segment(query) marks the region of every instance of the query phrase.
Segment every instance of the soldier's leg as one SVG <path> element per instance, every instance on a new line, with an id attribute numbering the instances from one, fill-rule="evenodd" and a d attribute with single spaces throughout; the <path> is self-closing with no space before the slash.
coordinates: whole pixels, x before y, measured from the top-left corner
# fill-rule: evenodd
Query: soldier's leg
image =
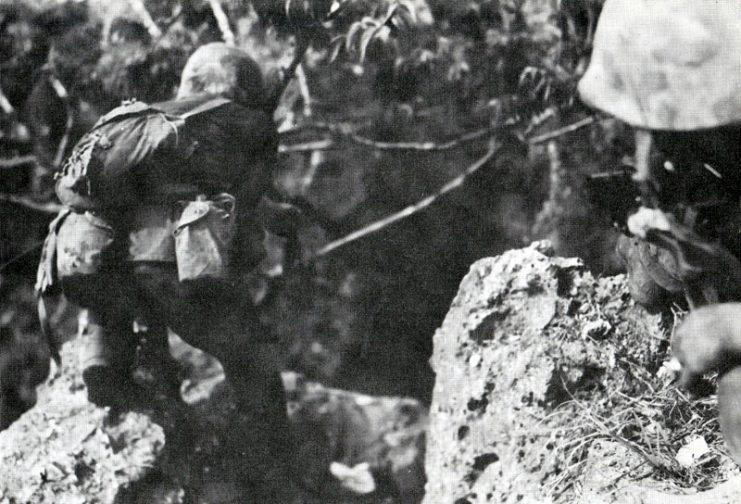
<path id="1" fill-rule="evenodd" d="M 89 400 L 100 405 L 112 405 L 121 401 L 124 392 L 130 391 L 130 372 L 136 350 L 136 338 L 131 329 L 131 324 L 136 311 L 136 292 L 133 287 L 128 266 L 121 260 L 125 244 L 116 231 L 118 219 L 115 215 L 104 217 L 89 212 L 83 213 L 71 213 L 66 214 L 56 229 L 56 271 L 65 295 L 70 301 L 89 310 L 89 324 L 85 352 L 82 357 L 83 376 L 88 387 Z"/>
<path id="2" fill-rule="evenodd" d="M 145 384 L 159 395 L 163 395 L 172 399 L 181 400 L 180 393 L 180 366 L 170 353 L 169 340 L 167 327 L 157 316 L 135 319 L 134 330 L 137 337 L 137 351 L 134 374 L 137 381 Z M 150 310 L 142 310 L 140 316 L 146 316 Z"/>
<path id="3" fill-rule="evenodd" d="M 98 406 L 126 407 L 136 396 L 140 396 L 141 390 L 134 385 L 131 373 L 136 353 L 137 343 L 137 336 L 132 330 L 132 322 L 134 314 L 132 296 L 134 292 L 125 287 L 132 282 L 118 275 L 83 275 L 64 278 L 62 284 L 66 296 L 73 302 L 89 310 L 87 330 L 83 336 L 85 342 L 81 360 L 84 381 L 87 387 L 89 400 Z"/>
<path id="4" fill-rule="evenodd" d="M 139 263 L 134 268 L 137 286 L 141 289 L 141 295 L 185 341 L 209 353 L 218 359 L 224 368 L 227 380 L 235 393 L 244 429 L 236 432 L 231 444 L 240 454 L 243 478 L 249 479 L 256 502 L 280 502 L 281 493 L 290 493 L 287 462 L 290 449 L 285 396 L 273 349 L 269 345 L 254 341 L 265 337 L 264 331 L 250 303 L 241 301 L 242 295 L 218 281 L 179 282 L 174 265 Z"/>

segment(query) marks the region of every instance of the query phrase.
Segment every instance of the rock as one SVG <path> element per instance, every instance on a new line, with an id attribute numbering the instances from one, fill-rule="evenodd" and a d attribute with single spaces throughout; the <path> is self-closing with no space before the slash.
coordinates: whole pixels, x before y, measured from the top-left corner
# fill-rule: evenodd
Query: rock
<path id="1" fill-rule="evenodd" d="M 214 504 L 240 502 L 235 483 L 229 476 L 230 459 L 220 449 L 234 414 L 233 402 L 220 366 L 209 356 L 189 346 L 173 335 L 171 339 L 172 352 L 182 365 L 186 377 L 181 392 L 184 401 L 164 400 L 157 410 L 137 410 L 117 415 L 88 403 L 78 360 L 83 339 L 75 339 L 63 345 L 63 367 L 38 390 L 38 403 L 0 436 L 0 503 L 80 502 L 172 504 L 186 502 Z M 295 478 L 305 492 L 304 503 L 419 502 L 424 485 L 423 444 L 428 412 L 417 400 L 387 397 L 373 397 L 323 387 L 291 372 L 283 375 L 288 394 L 290 417 L 296 443 Z M 343 488 L 342 482 L 329 471 L 332 463 L 352 468 L 366 468 L 363 490 L 369 488 L 371 476 L 374 491 L 366 495 Z"/>
<path id="2" fill-rule="evenodd" d="M 36 398 L 36 386 L 45 381 L 49 373 L 49 352 L 45 342 L 35 333 L 24 333 L 5 326 L 0 326 L 0 430 L 5 429 L 25 411 L 34 405 Z"/>
<path id="3" fill-rule="evenodd" d="M 0 434 L 0 465 L 4 468 L 0 477 L 0 501 L 4 498 L 20 503 L 53 502 L 91 502 L 112 503 L 118 496 L 154 473 L 157 460 L 162 456 L 165 445 L 164 430 L 147 415 L 140 413 L 126 413 L 114 423 L 110 423 L 107 412 L 88 403 L 82 379 L 78 369 L 74 345 L 66 345 L 63 354 L 63 369 L 38 389 L 38 404 Z"/>
<path id="4" fill-rule="evenodd" d="M 414 399 L 368 396 L 323 387 L 315 383 L 298 380 L 285 380 L 289 397 L 289 411 L 299 449 L 298 461 L 302 467 L 296 471 L 303 480 L 304 487 L 312 489 L 322 502 L 328 502 L 335 493 L 342 493 L 343 481 L 328 473 L 332 461 L 337 461 L 351 469 L 366 462 L 375 479 L 375 498 L 385 495 L 394 497 L 393 502 L 417 502 L 421 499 L 424 485 L 424 436 L 427 425 L 427 411 Z"/>
<path id="5" fill-rule="evenodd" d="M 549 388 L 558 368 L 556 356 L 548 357 L 551 344 L 544 331 L 566 307 L 560 296 L 567 296 L 591 280 L 583 275 L 583 266 L 579 260 L 548 257 L 552 249 L 540 242 L 528 249 L 507 252 L 496 258 L 483 259 L 474 264 L 462 282 L 448 314 L 434 338 L 434 352 L 430 362 L 436 374 L 426 460 L 428 480 L 424 502 L 431 504 L 440 502 L 541 502 L 547 498 L 539 483 L 548 468 L 540 468 L 535 453 L 543 449 L 547 441 L 534 434 L 543 428 L 537 426 L 546 411 L 540 405 L 548 401 Z"/>
<path id="6" fill-rule="evenodd" d="M 683 494 L 678 494 L 676 489 L 670 490 L 664 485 L 656 483 L 636 483 L 625 477 L 627 467 L 635 467 L 640 465 L 642 461 L 639 455 L 617 442 L 599 441 L 590 452 L 583 481 L 582 497 L 576 502 L 580 504 L 731 504 L 741 501 L 741 477 L 736 477 L 706 492 L 687 491 Z M 616 487 L 615 480 L 627 480 L 624 484 Z"/>
<path id="7" fill-rule="evenodd" d="M 640 429 L 633 433 L 620 421 L 610 419 L 642 392 L 669 387 L 658 371 L 667 356 L 668 337 L 661 327 L 661 317 L 648 314 L 632 302 L 624 276 L 594 279 L 578 259 L 557 258 L 546 241 L 476 262 L 462 281 L 443 324 L 435 334 L 431 364 L 436 374 L 426 452 L 426 504 L 589 502 L 607 503 L 650 502 L 687 502 L 678 494 L 688 493 L 652 476 L 652 467 L 679 472 L 681 468 L 672 454 L 640 452 Z M 671 432 L 664 410 L 648 401 L 638 413 L 653 430 L 651 439 L 672 439 L 678 431 Z M 712 446 L 712 456 L 722 467 L 729 459 Z M 739 502 L 720 499 L 719 503 Z"/>

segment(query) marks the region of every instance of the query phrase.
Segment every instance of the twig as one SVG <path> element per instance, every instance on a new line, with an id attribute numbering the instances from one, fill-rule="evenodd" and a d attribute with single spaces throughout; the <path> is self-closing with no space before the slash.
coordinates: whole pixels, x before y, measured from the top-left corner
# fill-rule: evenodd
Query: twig
<path id="1" fill-rule="evenodd" d="M 268 103 L 271 111 L 275 111 L 286 88 L 296 73 L 298 67 L 301 63 L 310 45 L 310 41 L 308 37 L 306 37 L 299 33 L 296 39 L 296 47 L 293 59 L 290 64 L 285 70 L 280 83 L 274 91 Z"/>
<path id="2" fill-rule="evenodd" d="M 0 158 L 0 169 L 5 168 L 13 168 L 24 165 L 29 164 L 36 162 L 36 157 L 33 155 L 26 155 L 22 156 L 18 156 L 10 158 Z"/>
<path id="3" fill-rule="evenodd" d="M 59 167 L 62 163 L 74 123 L 74 114 L 67 90 L 61 82 L 54 76 L 49 76 L 49 81 L 57 96 L 62 100 L 65 105 L 66 114 L 67 114 L 64 133 L 58 145 L 53 161 L 53 165 L 55 168 Z"/>
<path id="4" fill-rule="evenodd" d="M 296 68 L 295 74 L 301 96 L 303 100 L 303 113 L 305 117 L 311 117 L 313 112 L 313 102 L 308 85 L 308 83 L 303 65 L 299 64 Z"/>
<path id="5" fill-rule="evenodd" d="M 0 108 L 5 114 L 9 115 L 13 114 L 15 110 L 3 91 L 1 86 L 0 88 Z"/>
<path id="6" fill-rule="evenodd" d="M 400 211 L 383 218 L 326 245 L 316 252 L 315 257 L 321 257 L 341 247 L 358 239 L 381 230 L 390 225 L 414 214 L 428 207 L 441 196 L 452 190 L 461 186 L 467 177 L 476 172 L 492 158 L 498 149 L 493 142 L 487 154 L 465 170 L 464 173 L 448 182 L 435 193 Z M 415 143 L 397 143 L 393 144 L 371 141 L 374 147 L 389 150 L 424 150 L 429 151 L 450 149 L 459 145 L 491 134 L 496 128 L 488 128 L 469 133 L 451 141 L 442 144 L 428 143 L 419 144 Z M 595 118 L 589 117 L 582 120 L 544 135 L 530 139 L 528 143 L 537 143 L 555 138 L 578 129 L 594 122 Z M 333 125 L 323 124 L 317 124 L 316 127 L 330 129 L 337 128 Z M 342 133 L 357 141 L 358 135 Z"/>
<path id="7" fill-rule="evenodd" d="M 16 204 L 35 211 L 51 214 L 55 214 L 62 210 L 63 206 L 60 204 L 52 202 L 43 203 L 37 202 L 26 196 L 20 196 L 12 194 L 0 193 L 0 201 Z"/>
<path id="8" fill-rule="evenodd" d="M 532 137 L 527 142 L 532 145 L 545 142 L 564 135 L 596 122 L 596 118 L 594 116 L 590 116 L 576 122 L 553 131 Z"/>
<path id="9" fill-rule="evenodd" d="M 37 242 L 22 252 L 13 257 L 9 260 L 4 263 L 0 264 L 0 274 L 13 264 L 17 262 L 26 256 L 34 252 L 43 246 L 44 240 L 42 240 Z"/>
<path id="10" fill-rule="evenodd" d="M 157 39 L 162 36 L 162 32 L 154 21 L 144 4 L 143 0 L 129 0 L 129 3 L 134 11 L 138 15 L 152 37 L 153 39 Z"/>
<path id="11" fill-rule="evenodd" d="M 440 197 L 449 192 L 463 185 L 466 178 L 473 174 L 491 160 L 499 149 L 499 144 L 492 141 L 488 151 L 484 156 L 468 167 L 465 170 L 462 174 L 448 182 L 432 195 L 428 196 L 414 204 L 409 206 L 398 212 L 376 221 L 342 238 L 329 243 L 316 252 L 317 257 L 323 256 L 345 245 L 365 236 L 379 231 L 392 224 L 410 216 L 428 207 Z"/>
<path id="12" fill-rule="evenodd" d="M 337 150 L 341 147 L 337 143 L 330 139 L 322 140 L 290 145 L 279 145 L 278 150 L 279 154 L 301 153 L 319 151 Z"/>
<path id="13" fill-rule="evenodd" d="M 345 132 L 349 132 L 359 127 L 357 124 L 347 122 L 343 123 L 329 123 L 322 121 L 314 121 L 300 124 L 292 125 L 288 127 L 279 128 L 278 133 L 282 136 L 289 136 L 295 134 L 302 133 L 308 130 L 325 130 L 330 131 L 335 130 Z M 365 120 L 363 122 L 363 126 L 367 126 L 371 124 L 371 121 Z"/>
<path id="14" fill-rule="evenodd" d="M 236 43 L 235 35 L 231 29 L 228 17 L 224 11 L 220 0 L 209 0 L 209 3 L 222 35 L 223 40 L 227 45 L 234 46 Z"/>
<path id="15" fill-rule="evenodd" d="M 317 123 L 305 128 L 309 128 L 325 130 L 359 145 L 382 151 L 417 151 L 432 152 L 449 150 L 470 142 L 488 137 L 495 130 L 490 128 L 482 129 L 467 133 L 455 139 L 440 143 L 428 141 L 424 142 L 381 142 L 347 131 L 347 126 Z M 316 144 L 318 150 L 335 150 L 341 148 L 338 143 L 330 139 L 320 141 L 310 142 L 303 145 Z M 288 152 L 293 152 L 292 146 L 282 146 Z M 283 133 L 283 135 L 299 131 L 295 129 Z"/>
<path id="16" fill-rule="evenodd" d="M 400 142 L 396 143 L 375 141 L 359 135 L 353 134 L 347 136 L 354 142 L 378 150 L 382 150 L 391 151 L 395 150 L 416 151 L 437 151 L 448 150 L 457 147 L 462 144 L 487 137 L 492 133 L 493 129 L 487 128 L 465 134 L 460 137 L 450 141 L 442 143 L 428 142 Z"/>
<path id="17" fill-rule="evenodd" d="M 64 157 L 74 123 L 74 118 L 71 106 L 67 103 L 67 117 L 65 125 L 65 130 L 63 136 L 58 145 L 53 162 L 53 166 L 56 168 L 60 167 L 64 159 Z"/>
<path id="18" fill-rule="evenodd" d="M 592 422 L 597 431 L 606 437 L 612 439 L 638 455 L 650 465 L 656 469 L 664 470 L 670 473 L 675 473 L 676 471 L 661 459 L 646 452 L 640 445 L 625 438 L 616 433 L 605 424 L 603 420 L 594 415 L 587 406 L 586 406 L 571 393 L 562 377 L 561 380 L 564 391 L 568 394 L 572 402 L 580 409 L 587 419 Z"/>
<path id="19" fill-rule="evenodd" d="M 304 125 L 281 132 L 284 136 L 298 132 L 304 129 L 312 129 L 323 130 L 362 146 L 382 151 L 413 151 L 432 152 L 450 150 L 470 142 L 489 137 L 493 133 L 500 129 L 511 125 L 510 123 L 494 128 L 483 128 L 466 133 L 452 140 L 444 142 L 381 142 L 352 132 L 351 128 L 345 124 L 331 124 L 319 122 Z M 532 145 L 542 143 L 570 133 L 595 122 L 595 118 L 590 116 L 574 123 L 550 132 L 527 139 L 527 143 Z M 302 152 L 310 150 L 335 150 L 341 148 L 338 144 L 330 139 L 320 140 L 294 146 L 287 145 L 281 146 L 280 152 Z"/>

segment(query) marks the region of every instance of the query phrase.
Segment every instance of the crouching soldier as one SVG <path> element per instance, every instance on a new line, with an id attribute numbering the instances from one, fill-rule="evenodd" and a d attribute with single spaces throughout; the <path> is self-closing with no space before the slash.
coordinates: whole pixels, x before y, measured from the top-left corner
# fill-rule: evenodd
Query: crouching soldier
<path id="1" fill-rule="evenodd" d="M 268 108 L 261 70 L 245 52 L 216 42 L 199 48 L 186 64 L 176 100 L 155 104 L 129 102 L 108 113 L 85 135 L 57 175 L 56 192 L 66 208 L 54 221 L 42 255 L 37 287 L 42 292 L 58 282 L 68 298 L 90 311 L 89 343 L 84 361 L 84 377 L 90 402 L 119 408 L 145 393 L 131 378 L 138 340 L 131 323 L 142 319 L 149 328 L 146 336 L 165 349 L 168 326 L 188 343 L 215 356 L 222 364 L 249 432 L 239 432 L 229 443 L 242 453 L 243 467 L 239 472 L 256 502 L 288 502 L 286 465 L 288 433 L 284 392 L 265 329 L 259 322 L 254 307 L 239 284 L 240 276 L 260 262 L 263 233 L 255 211 L 269 185 L 277 151 L 277 133 Z"/>
<path id="2" fill-rule="evenodd" d="M 721 427 L 736 462 L 741 465 L 741 304 L 741 209 L 739 205 L 741 194 L 741 61 L 737 56 L 741 45 L 741 26 L 737 2 L 699 2 L 691 0 L 606 0 L 597 25 L 590 65 L 579 84 L 580 97 L 587 103 L 635 127 L 635 180 L 640 187 L 642 208 L 628 218 L 627 226 L 635 238 L 622 237 L 620 250 L 627 263 L 631 292 L 638 302 L 657 310 L 668 306 L 671 294 L 684 294 L 692 310 L 673 336 L 672 350 L 682 365 L 682 385 L 693 386 L 706 372 L 718 371 L 718 402 Z"/>

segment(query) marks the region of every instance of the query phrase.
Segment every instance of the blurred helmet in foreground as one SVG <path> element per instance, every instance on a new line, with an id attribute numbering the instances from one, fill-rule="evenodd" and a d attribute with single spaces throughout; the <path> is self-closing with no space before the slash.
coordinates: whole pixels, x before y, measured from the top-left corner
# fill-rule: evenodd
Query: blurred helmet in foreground
<path id="1" fill-rule="evenodd" d="M 606 112 L 638 128 L 657 130 L 694 130 L 721 126 L 741 122 L 741 2 L 734 0 L 606 0 L 597 26 L 591 62 L 578 87 L 581 97 L 588 105 Z"/>

